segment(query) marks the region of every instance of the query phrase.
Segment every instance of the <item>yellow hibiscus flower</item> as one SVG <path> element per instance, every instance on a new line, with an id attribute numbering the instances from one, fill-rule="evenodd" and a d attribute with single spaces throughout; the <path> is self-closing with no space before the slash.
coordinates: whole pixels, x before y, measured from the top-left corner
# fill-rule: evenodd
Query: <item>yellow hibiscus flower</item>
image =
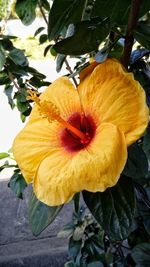
<path id="1" fill-rule="evenodd" d="M 117 61 L 112 59 L 107 59 L 104 63 L 100 64 L 93 63 L 83 70 L 80 75 L 80 84 L 76 90 L 73 85 L 67 77 L 62 77 L 58 79 L 53 83 L 43 92 L 39 98 L 33 93 L 31 97 L 36 103 L 32 111 L 28 122 L 24 128 L 15 139 L 13 146 L 13 150 L 14 156 L 21 170 L 24 177 L 28 183 L 33 183 L 34 191 L 38 199 L 48 205 L 53 206 L 59 205 L 67 202 L 72 199 L 75 193 L 84 190 L 95 192 L 99 191 L 102 192 L 108 188 L 114 186 L 117 182 L 124 167 L 127 159 L 127 146 L 139 139 L 143 133 L 148 123 L 148 109 L 146 103 L 144 91 L 138 82 L 134 80 L 133 75 L 125 71 L 121 64 Z"/>

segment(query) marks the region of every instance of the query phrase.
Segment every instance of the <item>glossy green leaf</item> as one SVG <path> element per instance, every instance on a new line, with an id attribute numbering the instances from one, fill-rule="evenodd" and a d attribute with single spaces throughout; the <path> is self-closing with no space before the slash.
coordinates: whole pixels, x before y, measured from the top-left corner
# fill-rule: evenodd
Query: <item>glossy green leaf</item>
<path id="1" fill-rule="evenodd" d="M 140 24 L 139 22 L 135 30 L 134 31 L 134 35 L 136 39 L 141 45 L 150 50 L 150 25 L 146 24 L 145 24 L 141 22 Z"/>
<path id="2" fill-rule="evenodd" d="M 52 40 L 58 37 L 59 33 L 60 34 L 64 27 L 68 26 L 71 23 L 75 23 L 80 21 L 82 17 L 82 13 L 83 14 L 86 1 L 87 0 L 54 0 L 49 14 L 48 33 L 49 39 Z"/>
<path id="3" fill-rule="evenodd" d="M 110 26 L 108 18 L 102 21 L 100 18 L 94 18 L 89 21 L 84 21 L 76 25 L 75 30 L 73 36 L 67 38 L 55 44 L 53 47 L 56 51 L 57 52 L 66 55 L 79 55 L 87 53 L 98 49 L 99 44 L 106 38 L 110 30 L 109 26 Z"/>
<path id="4" fill-rule="evenodd" d="M 34 20 L 36 16 L 35 10 L 38 2 L 38 0 L 17 0 L 15 7 L 16 12 L 18 16 L 24 25 L 26 25 L 26 26 L 32 23 Z"/>
<path id="5" fill-rule="evenodd" d="M 132 220 L 134 215 L 135 207 L 135 200 L 134 189 L 132 181 L 130 178 L 122 176 L 116 186 L 106 190 L 105 192 L 101 193 L 100 192 L 94 193 L 83 191 L 83 197 L 86 204 L 89 209 L 95 218 L 105 231 L 108 235 L 113 241 L 125 239 L 128 235 L 131 230 Z"/>
<path id="6" fill-rule="evenodd" d="M 27 184 L 22 175 L 23 174 L 18 173 L 20 172 L 15 172 L 11 178 L 8 185 L 16 195 L 17 197 L 22 199 L 23 197 L 23 192 L 26 187 L 27 187 Z"/>
<path id="7" fill-rule="evenodd" d="M 62 206 L 53 206 L 51 207 L 39 201 L 36 197 L 34 193 L 32 193 L 29 204 L 29 222 L 31 227 L 32 233 L 36 236 L 40 234 L 49 224 L 53 222 L 53 221 L 61 210 Z"/>
<path id="8" fill-rule="evenodd" d="M 149 267 L 150 265 L 150 243 L 141 243 L 134 247 L 131 254 L 133 258 L 136 263 L 136 267 Z"/>
<path id="9" fill-rule="evenodd" d="M 0 155 L 0 160 L 5 158 L 9 157 L 9 154 L 4 152 L 1 152 Z"/>
<path id="10" fill-rule="evenodd" d="M 25 67 L 23 66 L 28 66 L 28 61 L 24 54 L 22 50 L 15 48 L 14 48 L 9 52 L 8 57 L 17 65 L 19 65 Z"/>
<path id="11" fill-rule="evenodd" d="M 126 1 L 118 0 L 96 0 L 92 12 L 92 16 L 99 16 L 102 18 L 109 17 L 113 23 L 116 23 L 120 25 L 124 25 L 127 23 L 130 10 L 131 6 L 131 0 L 124 0 Z M 144 0 L 141 6 L 139 17 L 139 18 L 149 11 L 150 9 L 150 1 L 148 0 Z"/>
<path id="12" fill-rule="evenodd" d="M 148 161 L 146 156 L 142 148 L 137 144 L 132 144 L 128 149 L 128 157 L 127 162 L 123 171 L 123 175 L 124 174 L 129 177 L 133 178 L 136 182 L 140 182 L 140 180 L 143 176 L 144 178 L 148 172 Z"/>

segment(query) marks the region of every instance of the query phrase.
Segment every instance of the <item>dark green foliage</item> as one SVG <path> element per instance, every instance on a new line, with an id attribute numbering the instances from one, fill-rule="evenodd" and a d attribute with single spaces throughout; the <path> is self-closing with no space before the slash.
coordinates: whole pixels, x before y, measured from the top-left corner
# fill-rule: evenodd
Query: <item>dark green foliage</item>
<path id="1" fill-rule="evenodd" d="M 27 184 L 22 175 L 23 174 L 21 174 L 19 169 L 15 169 L 14 173 L 9 182 L 8 185 L 16 195 L 19 198 L 23 199 L 23 192 L 24 190 L 27 186 Z"/>
<path id="2" fill-rule="evenodd" d="M 133 180 L 140 183 L 145 178 L 148 173 L 148 161 L 146 156 L 141 146 L 135 143 L 136 144 L 131 145 L 128 149 L 128 157 L 127 162 L 123 171 L 123 174 L 129 177 L 133 178 Z"/>
<path id="3" fill-rule="evenodd" d="M 109 17 L 114 24 L 116 23 L 119 25 L 124 25 L 126 24 L 128 19 L 129 13 L 131 6 L 131 1 L 129 0 L 124 1 L 120 0 L 96 0 L 92 12 L 92 16 L 101 16 L 102 18 Z M 140 11 L 139 18 L 143 16 L 145 14 L 150 10 L 150 4 L 149 0 L 145 0 L 147 1 L 143 1 L 143 4 Z"/>
<path id="4" fill-rule="evenodd" d="M 135 247 L 134 248 L 132 252 L 132 256 L 134 260 L 137 264 L 136 263 L 136 267 L 148 267 L 150 264 L 150 243 L 142 243 L 140 244 Z"/>
<path id="5" fill-rule="evenodd" d="M 143 46 L 148 49 L 150 50 L 150 25 L 146 24 L 142 22 L 140 24 L 139 22 L 134 32 L 136 40 Z"/>
<path id="6" fill-rule="evenodd" d="M 49 40 L 54 40 L 60 35 L 61 31 L 71 23 L 75 23 L 80 21 L 82 19 L 82 15 L 84 11 L 85 2 L 87 1 L 83 0 L 54 0 L 53 3 L 51 10 L 49 14 L 48 32 Z"/>
<path id="7" fill-rule="evenodd" d="M 109 20 L 107 19 L 103 20 L 103 21 L 99 18 L 94 18 L 89 21 L 84 21 L 77 24 L 76 24 L 73 36 L 67 38 L 57 43 L 53 46 L 56 51 L 56 52 L 67 55 L 79 55 L 87 53 L 98 49 L 98 45 L 106 38 L 108 34 L 110 29 L 109 26 Z"/>
<path id="8" fill-rule="evenodd" d="M 85 191 L 83 193 L 83 197 L 86 204 L 89 209 L 95 218 L 110 238 L 112 241 L 118 240 L 122 240 L 126 238 L 131 230 L 131 227 L 135 210 L 135 202 L 134 189 L 132 181 L 130 178 L 122 176 L 116 186 L 109 189 L 102 193 L 98 192 L 97 193 L 93 193 Z M 125 189 L 128 188 L 128 190 Z"/>
<path id="9" fill-rule="evenodd" d="M 31 227 L 32 233 L 36 236 L 40 234 L 56 217 L 60 211 L 62 207 L 63 206 L 51 207 L 46 205 L 38 200 L 33 192 L 32 193 L 29 204 L 29 222 Z"/>

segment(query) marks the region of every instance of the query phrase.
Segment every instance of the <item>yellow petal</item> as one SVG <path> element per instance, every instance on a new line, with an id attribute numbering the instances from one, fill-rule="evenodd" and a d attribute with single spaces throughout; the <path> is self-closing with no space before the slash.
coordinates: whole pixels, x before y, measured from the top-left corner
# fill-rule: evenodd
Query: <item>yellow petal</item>
<path id="1" fill-rule="evenodd" d="M 134 80 L 133 74 L 127 73 L 119 62 L 115 60 L 109 59 L 104 62 L 105 63 L 100 64 L 94 68 L 90 75 L 81 75 L 82 79 L 78 89 L 79 91 L 83 107 L 84 107 L 85 113 L 92 113 L 96 115 L 93 115 L 99 119 L 99 123 L 108 122 L 112 123 L 116 125 L 124 132 L 126 139 L 128 145 L 136 141 L 143 133 L 147 125 L 148 121 L 148 109 L 146 104 L 145 93 L 143 89 L 138 82 Z M 86 73 L 86 70 L 83 71 Z"/>
<path id="2" fill-rule="evenodd" d="M 63 117 L 63 119 L 67 119 L 72 113 L 79 112 L 81 111 L 81 107 L 79 97 L 77 91 L 71 82 L 67 77 L 61 77 L 55 81 L 41 94 L 40 98 L 42 101 L 44 100 L 52 102 L 58 109 L 60 112 L 61 117 Z M 33 119 L 37 114 L 35 111 L 31 116 L 31 119 Z"/>
<path id="3" fill-rule="evenodd" d="M 24 128 L 16 137 L 13 144 L 13 152 L 15 159 L 17 162 L 25 179 L 28 183 L 32 182 L 36 171 L 41 161 L 42 160 L 47 156 L 51 154 L 53 150 L 57 150 L 59 146 L 58 142 L 59 142 L 58 138 L 60 126 L 57 122 L 49 123 L 47 119 L 45 118 L 41 118 L 38 120 L 33 121 L 35 122 L 29 123 L 24 127 Z"/>
<path id="4" fill-rule="evenodd" d="M 76 153 L 65 152 L 65 150 L 54 152 L 49 156 L 42 160 L 34 180 L 34 190 L 37 198 L 46 204 L 52 206 L 59 205 L 68 202 L 72 198 L 75 193 L 85 189 L 86 190 L 94 192 L 99 191 L 104 191 L 108 187 L 114 186 L 116 184 L 123 169 L 127 158 L 127 149 L 124 135 L 115 125 L 104 123 L 98 128 L 95 136 L 89 146 Z"/>

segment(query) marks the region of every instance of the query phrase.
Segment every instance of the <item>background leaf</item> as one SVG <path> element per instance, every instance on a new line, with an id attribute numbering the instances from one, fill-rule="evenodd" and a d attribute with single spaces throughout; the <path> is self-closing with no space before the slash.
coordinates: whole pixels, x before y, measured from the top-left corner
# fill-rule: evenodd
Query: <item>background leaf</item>
<path id="1" fill-rule="evenodd" d="M 131 229 L 132 221 L 134 215 L 135 207 L 135 201 L 134 188 L 131 179 L 126 177 L 121 176 L 116 186 L 106 190 L 105 192 L 101 193 L 100 192 L 94 193 L 83 191 L 83 197 L 86 204 L 89 209 L 95 218 L 102 227 L 106 232 L 110 238 L 110 239 L 115 241 L 117 240 L 121 240 L 125 239 L 128 235 Z"/>
<path id="2" fill-rule="evenodd" d="M 146 24 L 145 25 L 142 21 L 140 24 L 139 22 L 134 32 L 134 35 L 136 39 L 141 45 L 150 50 L 150 25 Z"/>
<path id="3" fill-rule="evenodd" d="M 134 260 L 137 264 L 136 263 L 136 267 L 146 267 L 150 266 L 150 244 L 148 243 L 142 243 L 140 244 L 139 244 L 133 248 L 132 252 L 132 256 Z"/>
<path id="4" fill-rule="evenodd" d="M 38 200 L 33 192 L 32 193 L 29 204 L 29 220 L 32 232 L 35 236 L 39 235 L 56 217 L 57 215 L 60 211 L 62 207 L 63 206 L 56 206 L 50 207 L 43 203 Z"/>
<path id="5" fill-rule="evenodd" d="M 29 25 L 33 22 L 36 16 L 35 10 L 38 2 L 38 0 L 17 0 L 15 7 L 16 12 L 18 16 L 24 25 L 28 26 Z"/>

